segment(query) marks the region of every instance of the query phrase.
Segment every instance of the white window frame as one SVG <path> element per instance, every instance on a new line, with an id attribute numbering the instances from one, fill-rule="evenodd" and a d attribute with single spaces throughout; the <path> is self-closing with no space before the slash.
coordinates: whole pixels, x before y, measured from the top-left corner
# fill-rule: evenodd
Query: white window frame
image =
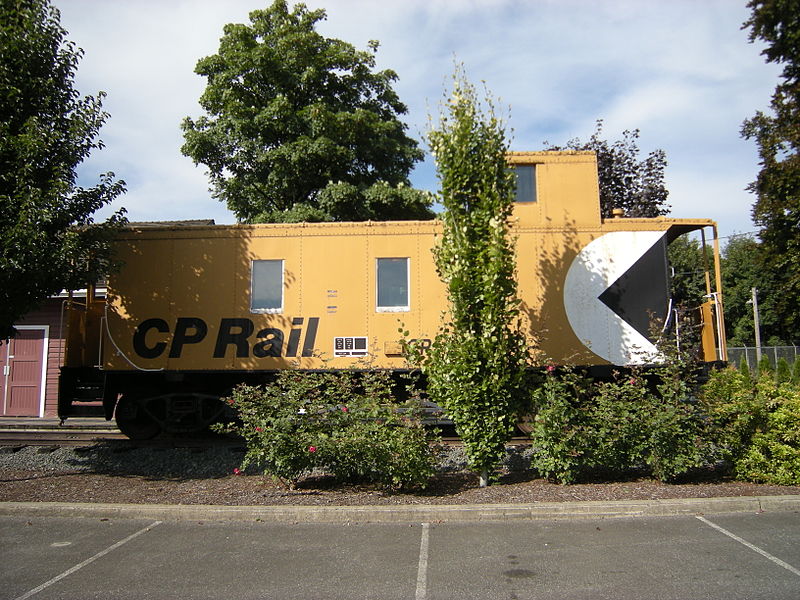
<path id="1" fill-rule="evenodd" d="M 383 313 L 387 313 L 410 312 L 411 282 L 411 261 L 410 257 L 396 256 L 390 256 L 386 257 L 376 257 L 375 264 L 375 290 L 376 312 Z M 379 283 L 378 269 L 379 261 L 383 259 L 389 259 L 393 260 L 402 259 L 406 260 L 406 304 L 402 306 L 382 306 L 378 305 L 379 291 L 378 289 Z"/>
<path id="2" fill-rule="evenodd" d="M 285 259 L 251 259 L 251 266 L 250 289 L 250 312 L 253 314 L 278 314 L 283 313 L 285 300 Z M 256 308 L 253 306 L 254 298 L 254 287 L 255 281 L 254 272 L 255 262 L 280 262 L 281 268 L 281 275 L 280 288 L 281 292 L 280 303 L 280 307 L 274 308 Z"/>

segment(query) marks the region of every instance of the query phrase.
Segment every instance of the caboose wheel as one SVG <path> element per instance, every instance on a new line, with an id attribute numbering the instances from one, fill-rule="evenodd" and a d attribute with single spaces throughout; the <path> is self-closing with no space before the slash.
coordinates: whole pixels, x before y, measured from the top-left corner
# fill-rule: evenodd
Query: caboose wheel
<path id="1" fill-rule="evenodd" d="M 151 439 L 158 435 L 161 431 L 160 425 L 147 414 L 139 404 L 136 398 L 123 396 L 119 401 L 116 407 L 115 414 L 115 418 L 117 425 L 122 433 L 132 440 L 144 440 Z"/>
<path id="2" fill-rule="evenodd" d="M 516 427 L 522 434 L 526 435 L 530 435 L 533 430 L 534 426 L 534 414 L 525 414 L 523 415 L 519 415 L 517 420 Z"/>

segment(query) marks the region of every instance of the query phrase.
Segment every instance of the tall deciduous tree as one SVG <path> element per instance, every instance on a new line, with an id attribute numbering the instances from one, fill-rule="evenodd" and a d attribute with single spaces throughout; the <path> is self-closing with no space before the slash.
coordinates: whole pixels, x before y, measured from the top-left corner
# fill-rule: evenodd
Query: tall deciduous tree
<path id="1" fill-rule="evenodd" d="M 430 146 L 436 161 L 441 190 L 443 233 L 435 252 L 436 267 L 447 289 L 450 321 L 434 339 L 425 367 L 430 395 L 453 420 L 464 445 L 471 468 L 483 473 L 482 484 L 487 482 L 486 474 L 503 458 L 506 444 L 513 432 L 520 406 L 527 355 L 526 342 L 520 328 L 513 242 L 509 234 L 509 219 L 513 209 L 514 180 L 504 157 L 508 149 L 503 123 L 496 117 L 490 100 L 484 110 L 473 89 L 459 69 L 456 74 L 454 88 L 438 127 L 429 133 Z"/>
<path id="2" fill-rule="evenodd" d="M 82 51 L 66 38 L 67 32 L 60 26 L 60 13 L 45 0 L 0 0 L 0 340 L 13 334 L 13 324 L 47 297 L 64 289 L 80 288 L 107 272 L 111 258 L 108 238 L 124 220 L 121 211 L 102 224 L 94 224 L 92 214 L 124 191 L 124 183 L 114 179 L 113 172 L 102 175 L 94 187 L 83 187 L 77 184 L 77 168 L 93 149 L 102 147 L 97 135 L 108 115 L 101 108 L 102 95 L 81 97 L 72 85 Z"/>
<path id="3" fill-rule="evenodd" d="M 761 169 L 756 180 L 748 188 L 757 196 L 752 211 L 754 221 L 760 228 L 762 269 L 775 275 L 777 279 L 774 302 L 774 308 L 780 316 L 780 339 L 786 343 L 800 343 L 800 221 L 800 3 L 796 0 L 751 0 L 748 5 L 752 12 L 750 19 L 742 26 L 750 29 L 750 42 L 758 39 L 768 44 L 762 53 L 768 61 L 785 66 L 771 101 L 772 115 L 759 112 L 743 124 L 742 135 L 748 139 L 754 139 L 758 145 Z"/>
<path id="4" fill-rule="evenodd" d="M 415 141 L 406 135 L 406 127 L 398 118 L 408 111 L 391 86 L 398 77 L 392 70 L 374 71 L 378 42 L 370 42 L 370 51 L 357 51 L 351 44 L 319 35 L 314 26 L 326 16 L 325 10 L 310 11 L 301 3 L 289 10 L 286 0 L 275 0 L 268 9 L 250 12 L 250 24 L 226 24 L 218 53 L 198 61 L 195 72 L 207 79 L 207 87 L 199 101 L 206 114 L 197 119 L 185 118 L 183 153 L 207 167 L 214 197 L 226 203 L 240 221 L 367 220 L 432 218 L 430 193 L 408 188 L 408 173 L 423 156 Z"/>
<path id="5" fill-rule="evenodd" d="M 664 181 L 664 170 L 667 164 L 665 152 L 660 149 L 652 151 L 645 159 L 640 160 L 638 144 L 639 130 L 624 131 L 621 140 L 610 142 L 602 138 L 602 120 L 597 120 L 596 129 L 588 141 L 584 142 L 577 138 L 570 140 L 562 146 L 552 145 L 546 142 L 547 149 L 554 150 L 594 151 L 597 156 L 601 209 L 602 217 L 611 217 L 613 209 L 618 208 L 623 210 L 627 217 L 654 217 L 667 214 L 670 208 L 667 202 L 668 193 Z"/>
<path id="6" fill-rule="evenodd" d="M 754 327 L 754 318 L 752 305 L 747 303 L 752 299 L 752 287 L 758 288 L 761 320 L 761 330 L 763 342 L 776 337 L 778 315 L 774 312 L 772 274 L 763 271 L 761 263 L 761 249 L 758 241 L 749 236 L 742 235 L 730 238 L 723 249 L 721 260 L 722 283 L 724 294 L 724 299 L 726 332 L 729 346 L 753 346 L 755 342 Z"/>

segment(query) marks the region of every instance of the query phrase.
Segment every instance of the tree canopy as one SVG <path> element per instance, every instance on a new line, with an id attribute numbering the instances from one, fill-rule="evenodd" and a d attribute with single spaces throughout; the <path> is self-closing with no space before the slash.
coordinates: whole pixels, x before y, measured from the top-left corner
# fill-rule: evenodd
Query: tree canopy
<path id="1" fill-rule="evenodd" d="M 584 143 L 578 138 L 571 139 L 562 146 L 545 143 L 545 147 L 550 150 L 594 151 L 597 157 L 601 208 L 602 216 L 607 218 L 612 216 L 613 209 L 618 208 L 623 210 L 627 217 L 654 217 L 667 214 L 670 208 L 667 202 L 668 193 L 664 181 L 664 170 L 667 164 L 665 152 L 660 149 L 654 150 L 644 159 L 640 161 L 637 141 L 640 134 L 638 129 L 623 131 L 621 140 L 610 142 L 603 138 L 603 121 L 597 120 L 595 133 Z"/>
<path id="2" fill-rule="evenodd" d="M 100 181 L 92 187 L 78 186 L 77 167 L 92 151 L 103 146 L 96 136 L 108 115 L 102 109 L 102 95 L 81 97 L 72 84 L 82 51 L 66 38 L 67 32 L 60 26 L 60 13 L 45 0 L 0 0 L 0 340 L 13 335 L 13 324 L 49 296 L 62 290 L 79 288 L 107 273 L 111 259 L 108 238 L 124 220 L 121 210 L 102 224 L 94 224 L 92 215 L 124 191 L 124 182 L 114 179 L 114 173 L 100 174 Z"/>
<path id="3" fill-rule="evenodd" d="M 780 321 L 778 337 L 785 343 L 800 343 L 800 226 L 800 4 L 795 0 L 751 0 L 748 4 L 752 16 L 742 26 L 750 29 L 750 41 L 760 40 L 768 45 L 762 52 L 767 61 L 783 65 L 782 75 L 771 100 L 771 115 L 760 111 L 743 123 L 742 136 L 748 139 L 754 139 L 758 147 L 761 168 L 756 180 L 748 188 L 756 197 L 752 212 L 754 222 L 760 227 L 759 236 L 761 240 L 761 269 L 772 274 L 777 279 L 772 302 Z"/>
<path id="4" fill-rule="evenodd" d="M 301 3 L 289 9 L 285 0 L 275 0 L 269 8 L 249 13 L 250 24 L 227 24 L 217 54 L 199 60 L 195 72 L 208 80 L 199 102 L 206 114 L 196 119 L 188 117 L 182 123 L 185 139 L 181 152 L 207 167 L 213 196 L 226 203 L 240 221 L 269 221 L 372 220 L 433 218 L 431 194 L 409 188 L 408 173 L 423 156 L 415 141 L 406 135 L 406 127 L 399 118 L 408 111 L 391 86 L 398 79 L 394 70 L 375 71 L 376 41 L 370 42 L 370 51 L 361 51 L 345 41 L 323 37 L 314 27 L 327 16 L 323 9 L 310 11 Z"/>

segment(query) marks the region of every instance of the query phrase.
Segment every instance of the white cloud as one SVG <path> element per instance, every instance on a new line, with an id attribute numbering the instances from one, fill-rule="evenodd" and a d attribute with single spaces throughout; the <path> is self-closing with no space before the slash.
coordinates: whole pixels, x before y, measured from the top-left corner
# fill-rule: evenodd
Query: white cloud
<path id="1" fill-rule="evenodd" d="M 606 135 L 615 140 L 624 129 L 640 128 L 642 153 L 664 147 L 669 158 L 668 177 L 675 216 L 704 216 L 719 219 L 723 232 L 749 230 L 750 195 L 743 190 L 758 169 L 753 145 L 738 138 L 741 120 L 766 107 L 778 70 L 764 64 L 758 47 L 747 43 L 747 34 L 739 28 L 748 15 L 744 0 L 675 0 L 668 2 L 633 0 L 543 0 L 523 2 L 512 0 L 307 0 L 310 8 L 325 7 L 329 18 L 318 26 L 323 34 L 366 48 L 369 39 L 382 41 L 377 57 L 379 68 L 393 68 L 400 76 L 396 89 L 410 111 L 407 119 L 413 136 L 426 131 L 429 113 L 435 113 L 456 59 L 464 64 L 472 82 L 483 80 L 502 105 L 510 105 L 515 149 L 539 149 L 545 140 L 559 144 L 574 136 L 589 137 L 597 118 L 604 118 Z M 233 218 L 208 192 L 205 174 L 180 153 L 182 118 L 201 114 L 197 102 L 205 82 L 192 72 L 198 59 L 215 52 L 225 23 L 246 21 L 249 10 L 266 6 L 267 0 L 136 0 L 55 0 L 70 38 L 87 51 L 79 69 L 78 84 L 85 93 L 107 90 L 106 107 L 112 116 L 101 134 L 108 148 L 92 157 L 83 170 L 84 177 L 111 169 L 128 182 L 129 191 L 122 200 L 134 220 L 214 217 L 224 223 Z M 416 185 L 435 186 L 432 163 L 428 160 L 413 174 Z"/>

